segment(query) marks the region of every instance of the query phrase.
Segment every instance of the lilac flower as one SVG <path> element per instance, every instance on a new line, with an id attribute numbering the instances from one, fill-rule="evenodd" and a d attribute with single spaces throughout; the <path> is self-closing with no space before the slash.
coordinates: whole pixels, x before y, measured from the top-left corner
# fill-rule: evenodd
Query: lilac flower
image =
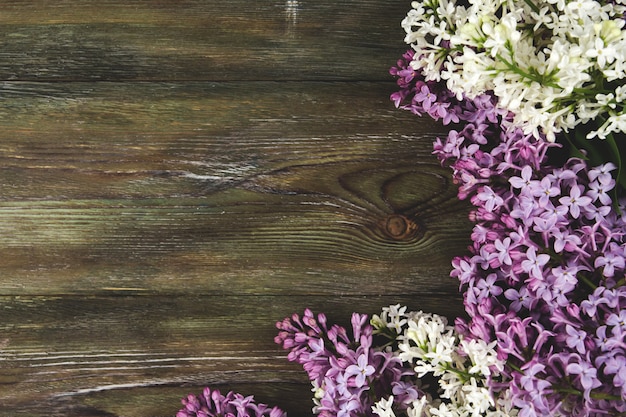
<path id="1" fill-rule="evenodd" d="M 524 371 L 523 375 L 521 375 L 520 380 L 521 385 L 526 391 L 540 393 L 544 391 L 550 387 L 550 383 L 545 380 L 543 376 L 540 375 L 544 373 L 546 367 L 544 364 L 537 362 L 533 362 L 531 361 L 525 365 L 523 369 Z"/>
<path id="2" fill-rule="evenodd" d="M 615 252 L 607 251 L 602 255 L 598 256 L 595 260 L 594 265 L 596 268 L 603 267 L 603 274 L 607 277 L 613 277 L 615 273 L 615 269 L 623 270 L 625 266 L 625 261 L 624 254 Z"/>
<path id="3" fill-rule="evenodd" d="M 510 288 L 504 291 L 505 298 L 511 301 L 510 308 L 515 312 L 519 311 L 523 308 L 527 308 L 530 306 L 531 298 L 528 289 L 523 286 L 519 291 L 514 288 Z"/>
<path id="4" fill-rule="evenodd" d="M 503 199 L 497 194 L 488 186 L 483 186 L 482 191 L 477 194 L 477 198 L 485 203 L 484 207 L 487 211 L 492 212 L 496 208 L 503 204 Z"/>
<path id="5" fill-rule="evenodd" d="M 626 389 L 626 357 L 620 355 L 616 355 L 611 357 L 604 363 L 605 367 L 604 372 L 610 375 L 614 375 L 613 382 L 616 387 L 621 387 L 623 394 Z"/>
<path id="6" fill-rule="evenodd" d="M 600 203 L 606 206 L 611 204 L 611 198 L 607 191 L 613 188 L 615 184 L 613 179 L 612 178 L 606 183 L 598 181 L 594 181 L 589 184 L 589 190 L 586 194 L 591 197 L 593 201 L 599 200 Z"/>
<path id="7" fill-rule="evenodd" d="M 325 315 L 321 314 L 316 316 L 307 308 L 303 316 L 293 315 L 276 324 L 279 332 L 274 341 L 289 350 L 288 359 L 302 364 L 319 396 L 318 404 L 314 409 L 316 413 L 322 416 L 348 416 L 356 414 L 363 416 L 371 416 L 371 409 L 375 397 L 380 398 L 384 395 L 390 395 L 394 386 L 401 381 L 402 376 L 407 372 L 399 358 L 390 352 L 379 349 L 373 344 L 373 330 L 366 315 L 354 313 L 351 320 L 352 328 L 351 338 L 346 329 L 337 325 L 328 326 Z"/>
<path id="8" fill-rule="evenodd" d="M 609 162 L 604 164 L 591 169 L 590 169 L 588 174 L 590 181 L 594 181 L 599 178 L 604 178 L 603 183 L 606 183 L 612 181 L 612 176 L 611 178 L 610 172 L 618 168 L 613 164 L 614 163 Z"/>
<path id="9" fill-rule="evenodd" d="M 488 241 L 494 241 L 498 239 L 499 233 L 493 231 L 486 227 L 477 224 L 474 228 L 471 237 L 473 242 L 482 244 Z"/>
<path id="10" fill-rule="evenodd" d="M 497 108 L 497 100 L 490 94 L 470 98 L 456 96 L 448 91 L 444 82 L 428 81 L 428 90 L 437 96 L 436 102 L 429 102 L 430 112 L 421 111 L 439 121 L 445 114 L 431 111 L 437 104 L 446 111 L 457 116 L 463 127 L 436 141 L 432 149 L 442 164 L 451 167 L 453 181 L 458 185 L 458 198 L 468 200 L 475 206 L 469 217 L 475 224 L 470 252 L 453 260 L 451 276 L 459 280 L 468 320 L 456 319 L 456 325 L 465 337 L 498 342 L 498 356 L 507 359 L 503 380 L 491 386 L 495 393 L 510 385 L 513 403 L 522 407 L 521 415 L 613 415 L 626 412 L 626 381 L 616 364 L 626 365 L 626 331 L 621 314 L 626 308 L 626 199 L 620 201 L 621 215 L 615 210 L 612 190 L 617 186 L 611 174 L 616 168 L 612 163 L 594 167 L 575 157 L 552 166 L 551 151 L 561 146 L 525 132 L 513 123 L 514 116 Z M 425 79 L 418 70 L 410 84 L 397 83 L 407 99 L 399 106 L 415 112 L 422 104 L 411 89 Z M 411 52 L 404 56 L 406 67 L 415 54 Z"/>
<path id="11" fill-rule="evenodd" d="M 404 381 L 400 381 L 393 384 L 392 393 L 397 402 L 404 404 L 409 404 L 414 401 L 418 399 L 422 394 L 417 388 L 414 384 Z"/>
<path id="12" fill-rule="evenodd" d="M 355 384 L 357 388 L 362 387 L 366 382 L 366 378 L 374 373 L 375 371 L 374 367 L 369 364 L 367 356 L 365 354 L 361 354 L 357 360 L 357 365 L 354 364 L 347 367 L 345 373 L 346 378 L 356 376 L 355 380 Z"/>
<path id="13" fill-rule="evenodd" d="M 566 326 L 566 334 L 567 332 L 566 342 L 567 346 L 571 348 L 575 348 L 579 353 L 584 354 L 586 350 L 585 341 L 586 336 L 586 332 L 574 328 L 568 324 Z"/>
<path id="14" fill-rule="evenodd" d="M 529 273 L 531 277 L 534 277 L 539 279 L 543 279 L 543 267 L 550 260 L 550 256 L 545 254 L 541 254 L 537 255 L 535 247 L 529 247 L 526 253 L 526 260 L 522 261 L 521 266 L 524 271 Z"/>
<path id="15" fill-rule="evenodd" d="M 607 325 L 611 326 L 615 326 L 614 332 L 618 332 L 621 334 L 626 332 L 626 310 L 622 310 L 617 313 L 613 313 L 609 314 L 606 320 Z"/>
<path id="16" fill-rule="evenodd" d="M 488 275 L 485 280 L 481 280 L 476 287 L 479 293 L 479 298 L 485 298 L 489 296 L 497 296 L 503 293 L 503 289 L 495 283 L 499 280 L 496 273 Z"/>
<path id="17" fill-rule="evenodd" d="M 568 207 L 569 211 L 574 219 L 579 217 L 581 208 L 584 208 L 592 202 L 591 198 L 587 196 L 582 196 L 581 187 L 575 186 L 571 188 L 569 196 L 562 197 L 558 200 L 564 206 Z"/>
<path id="18" fill-rule="evenodd" d="M 532 189 L 532 193 L 534 197 L 539 197 L 539 206 L 543 207 L 547 206 L 552 198 L 557 197 L 560 193 L 560 188 L 554 185 L 554 183 L 549 177 L 545 177 L 540 180 L 539 184 Z"/>
<path id="19" fill-rule="evenodd" d="M 402 102 L 406 99 L 406 92 L 404 91 L 399 91 L 391 94 L 390 98 L 394 103 L 396 107 L 399 107 Z"/>
<path id="20" fill-rule="evenodd" d="M 510 237 L 507 237 L 502 240 L 498 239 L 495 240 L 494 245 L 498 253 L 498 260 L 503 264 L 508 265 L 512 265 L 511 250 L 511 246 L 512 242 Z"/>
<path id="21" fill-rule="evenodd" d="M 423 109 L 428 112 L 437 99 L 437 96 L 430 91 L 427 84 L 422 83 L 418 91 L 415 95 L 414 100 L 419 101 Z"/>
<path id="22" fill-rule="evenodd" d="M 569 253 L 575 248 L 581 247 L 582 242 L 581 238 L 567 230 L 560 230 L 553 233 L 554 241 L 553 247 L 555 252 L 560 253 L 567 249 Z"/>
<path id="23" fill-rule="evenodd" d="M 527 165 L 521 170 L 521 177 L 513 176 L 508 180 L 514 188 L 521 189 L 522 192 L 531 192 L 532 186 L 536 181 L 532 180 L 532 176 L 533 172 L 532 167 Z"/>
<path id="24" fill-rule="evenodd" d="M 456 266 L 451 274 L 453 277 L 457 277 L 461 283 L 461 285 L 470 283 L 473 279 L 476 273 L 475 264 L 467 259 L 461 258 L 457 258 L 453 260 L 453 266 L 456 265 Z"/>
<path id="25" fill-rule="evenodd" d="M 247 417 L 286 417 L 286 413 L 277 407 L 271 408 L 264 404 L 256 404 L 252 396 L 244 397 L 243 395 L 230 391 L 226 395 L 222 395 L 219 390 L 212 390 L 208 387 L 203 390 L 202 394 L 198 396 L 191 394 L 182 399 L 183 408 L 176 415 L 176 417 L 224 417 L 228 416 Z"/>
<path id="26" fill-rule="evenodd" d="M 580 379 L 580 382 L 585 391 L 589 391 L 603 384 L 598 380 L 597 375 L 597 369 L 584 360 L 579 362 L 575 362 L 568 364 L 566 370 L 569 374 L 574 375 L 578 375 Z"/>
<path id="27" fill-rule="evenodd" d="M 567 267 L 559 266 L 552 269 L 551 272 L 555 279 L 553 283 L 554 287 L 564 287 L 571 288 L 575 287 L 578 281 L 576 277 L 581 268 L 577 266 L 569 266 Z"/>
<path id="28" fill-rule="evenodd" d="M 550 235 L 554 233 L 558 233 L 559 229 L 556 226 L 558 218 L 559 217 L 550 215 L 543 217 L 534 217 L 533 222 L 534 223 L 533 230 L 539 233 L 546 235 Z"/>
<path id="29" fill-rule="evenodd" d="M 532 226 L 535 220 L 534 212 L 537 207 L 534 200 L 521 196 L 516 203 L 511 209 L 509 213 L 512 218 L 521 220 L 524 225 L 528 227 Z"/>
<path id="30" fill-rule="evenodd" d="M 343 402 L 339 407 L 339 409 L 337 413 L 337 417 L 349 417 L 351 416 L 353 411 L 358 413 L 361 408 L 361 407 L 358 400 L 356 399 L 351 399 L 346 402 Z"/>

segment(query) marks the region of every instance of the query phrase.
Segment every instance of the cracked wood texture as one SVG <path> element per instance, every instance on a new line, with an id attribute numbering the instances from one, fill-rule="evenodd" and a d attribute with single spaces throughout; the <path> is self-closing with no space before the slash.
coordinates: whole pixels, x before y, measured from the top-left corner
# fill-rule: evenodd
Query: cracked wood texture
<path id="1" fill-rule="evenodd" d="M 363 0 L 231 1 L 3 0 L 0 11 L 0 416 L 124 416 L 173 416 L 180 407 L 180 398 L 209 384 L 224 391 L 231 389 L 283 408 L 292 416 L 311 416 L 311 395 L 305 374 L 273 341 L 276 321 L 308 307 L 327 313 L 331 321 L 347 325 L 352 311 L 373 314 L 386 305 L 400 303 L 453 318 L 463 312 L 456 281 L 448 277 L 452 257 L 466 252 L 471 228 L 467 204 L 458 202 L 450 174 L 431 154 L 433 140 L 447 131 L 432 122 L 395 109 L 387 97 L 396 87 L 387 70 L 405 50 L 400 22 L 409 7 L 409 1 Z"/>

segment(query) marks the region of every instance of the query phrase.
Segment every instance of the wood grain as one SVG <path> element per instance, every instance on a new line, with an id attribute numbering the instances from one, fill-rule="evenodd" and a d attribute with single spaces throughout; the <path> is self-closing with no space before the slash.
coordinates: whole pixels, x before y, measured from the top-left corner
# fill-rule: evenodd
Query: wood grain
<path id="1" fill-rule="evenodd" d="M 429 295 L 424 297 L 404 296 L 359 297 L 315 296 L 219 296 L 186 294 L 180 296 L 0 297 L 0 328 L 3 336 L 0 386 L 3 394 L 0 398 L 0 409 L 22 410 L 25 414 L 43 412 L 44 408 L 52 415 L 99 416 L 104 415 L 145 416 L 175 415 L 181 397 L 190 392 L 199 392 L 207 384 L 223 389 L 236 389 L 256 396 L 263 401 L 276 403 L 300 416 L 311 407 L 306 376 L 300 367 L 287 361 L 285 354 L 273 341 L 276 321 L 308 307 L 317 312 L 329 311 L 329 321 L 349 327 L 349 317 L 356 304 L 363 311 L 377 311 L 381 306 L 397 303 L 453 317 L 458 313 L 459 299 Z"/>
<path id="2" fill-rule="evenodd" d="M 24 84 L 9 91 L 16 96 L 0 108 L 8 113 L 6 128 L 0 134 L 2 162 L 0 178 L 5 186 L 0 202 L 0 247 L 5 255 L 0 263 L 3 279 L 0 285 L 2 294 L 87 294 L 114 291 L 179 293 L 189 291 L 271 294 L 300 292 L 342 294 L 359 287 L 363 294 L 451 291 L 456 287 L 455 281 L 439 279 L 447 274 L 450 258 L 467 246 L 467 209 L 456 202 L 456 187 L 450 183 L 449 174 L 430 154 L 435 125 L 396 111 L 387 100 L 389 83 L 293 83 L 216 84 L 212 83 L 156 84 L 80 84 L 80 90 L 65 84 Z M 358 94 L 363 104 L 357 107 L 341 103 Z M 245 94 L 246 102 L 230 99 Z"/>
<path id="3" fill-rule="evenodd" d="M 456 281 L 449 277 L 450 261 L 470 244 L 469 204 L 457 201 L 450 173 L 432 157 L 432 141 L 449 130 L 430 121 L 395 109 L 388 98 L 395 87 L 387 71 L 404 50 L 400 24 L 409 2 L 366 1 L 118 1 L 39 0 L 26 2 L 4 0 L 0 6 L 0 377 L 0 416 L 136 417 L 173 416 L 182 396 L 208 385 L 255 395 L 260 401 L 281 406 L 292 416 L 311 416 L 311 395 L 305 374 L 273 342 L 275 321 L 310 307 L 347 326 L 351 311 L 373 314 L 386 305 L 399 303 L 454 318 L 463 312 Z"/>
<path id="4" fill-rule="evenodd" d="M 400 22 L 410 3 L 369 0 L 331 1 L 227 1 L 172 1 L 62 0 L 58 1 L 37 0 L 26 2 L 5 0 L 0 7 L 0 36 L 3 40 L 0 55 L 0 79 L 11 80 L 240 80 L 387 80 L 387 70 L 404 48 L 402 41 L 404 35 Z"/>

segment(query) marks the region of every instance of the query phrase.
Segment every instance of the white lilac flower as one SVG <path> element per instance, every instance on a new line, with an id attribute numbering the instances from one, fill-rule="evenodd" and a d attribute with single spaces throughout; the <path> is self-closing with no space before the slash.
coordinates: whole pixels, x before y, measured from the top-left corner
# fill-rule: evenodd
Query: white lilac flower
<path id="1" fill-rule="evenodd" d="M 459 411 L 455 406 L 446 403 L 442 403 L 436 408 L 431 408 L 430 412 L 432 416 L 445 417 L 459 417 L 463 416 L 464 417 L 468 415 L 466 413 L 462 414 Z"/>
<path id="2" fill-rule="evenodd" d="M 459 336 L 453 326 L 448 325 L 445 318 L 437 315 L 420 312 L 406 312 L 397 305 L 384 309 L 381 315 L 374 318 L 375 326 L 382 327 L 391 320 L 391 315 L 401 317 L 402 324 L 396 336 L 397 346 L 396 355 L 404 362 L 412 366 L 416 378 L 421 379 L 428 375 L 437 381 L 436 391 L 437 395 L 431 398 L 424 395 L 415 400 L 405 410 L 406 416 L 451 416 L 480 417 L 484 416 L 503 417 L 510 415 L 501 406 L 503 399 L 494 397 L 488 387 L 487 380 L 497 380 L 504 367 L 504 362 L 498 359 L 494 343 L 489 344 L 480 340 L 465 340 Z M 390 416 L 388 403 L 381 403 L 377 405 L 381 416 Z"/>
<path id="3" fill-rule="evenodd" d="M 417 400 L 414 400 L 411 404 L 407 409 L 407 417 L 431 417 L 430 410 L 431 405 L 426 395 Z"/>
<path id="4" fill-rule="evenodd" d="M 463 391 L 464 384 L 459 377 L 459 375 L 454 372 L 447 372 L 440 377 L 439 384 L 441 388 L 440 398 L 448 399 L 455 403 L 463 402 L 464 398 Z"/>
<path id="5" fill-rule="evenodd" d="M 497 343 L 495 340 L 489 344 L 482 340 L 474 339 L 468 340 L 461 340 L 460 344 L 464 353 L 466 353 L 472 364 L 468 370 L 471 374 L 479 374 L 485 377 L 491 376 L 491 368 L 495 367 L 500 372 L 503 368 L 502 361 L 497 358 L 497 353 L 495 349 Z"/>
<path id="6" fill-rule="evenodd" d="M 589 137 L 597 136 L 601 139 L 605 139 L 609 134 L 613 133 L 622 132 L 626 132 L 626 112 L 621 114 L 611 114 L 608 118 L 606 122 L 596 131 L 590 133 Z"/>
<path id="7" fill-rule="evenodd" d="M 394 403 L 394 397 L 390 396 L 389 398 L 385 399 L 381 399 L 375 403 L 372 407 L 372 412 L 380 417 L 396 417 L 395 413 L 392 407 Z"/>
<path id="8" fill-rule="evenodd" d="M 482 386 L 479 386 L 475 378 L 471 378 L 468 384 L 465 384 L 462 389 L 465 396 L 465 401 L 469 406 L 472 411 L 471 416 L 476 417 L 480 416 L 496 404 L 488 389 Z"/>
<path id="9" fill-rule="evenodd" d="M 603 103 L 593 99 L 594 93 L 604 94 L 604 90 L 619 88 L 626 77 L 626 36 L 624 14 L 624 2 L 585 0 L 535 2 L 531 0 L 473 0 L 468 3 L 452 0 L 425 0 L 412 2 L 413 8 L 401 23 L 406 33 L 405 41 L 415 50 L 412 67 L 423 72 L 426 81 L 446 81 L 448 89 L 460 99 L 464 96 L 472 98 L 491 91 L 498 99 L 498 106 L 515 113 L 513 126 L 525 125 L 524 132 L 553 141 L 560 132 L 566 132 L 581 124 L 585 124 L 602 114 L 606 120 L 595 131 L 592 127 L 589 137 L 606 138 L 609 134 L 626 132 L 626 121 L 624 99 Z"/>
<path id="10" fill-rule="evenodd" d="M 404 326 L 407 322 L 405 314 L 407 309 L 405 306 L 401 306 L 398 304 L 396 305 L 392 305 L 388 307 L 383 308 L 382 312 L 380 316 L 375 315 L 372 317 L 373 322 L 378 322 L 388 328 L 392 329 L 398 333 L 401 331 L 402 326 Z"/>

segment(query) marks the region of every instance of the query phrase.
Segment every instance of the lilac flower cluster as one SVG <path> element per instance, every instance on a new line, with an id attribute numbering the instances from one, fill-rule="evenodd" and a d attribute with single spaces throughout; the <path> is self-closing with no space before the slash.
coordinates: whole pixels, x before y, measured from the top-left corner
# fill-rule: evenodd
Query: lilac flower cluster
<path id="1" fill-rule="evenodd" d="M 278 333 L 274 341 L 288 351 L 288 359 L 303 365 L 313 386 L 315 405 L 312 412 L 323 417 L 347 417 L 356 415 L 365 417 L 373 415 L 372 407 L 377 400 L 394 394 L 400 404 L 408 404 L 422 393 L 420 389 L 407 383 L 404 376 L 414 374 L 410 367 L 405 367 L 396 355 L 373 344 L 373 328 L 368 321 L 368 316 L 354 313 L 351 320 L 352 328 L 352 338 L 344 327 L 337 325 L 328 326 L 326 316 L 322 314 L 314 315 L 308 308 L 302 317 L 296 314 L 277 323 Z"/>
<path id="2" fill-rule="evenodd" d="M 459 130 L 451 130 L 446 139 L 435 141 L 434 152 L 442 162 L 452 168 L 454 181 L 459 185 L 459 199 L 469 199 L 476 208 L 469 216 L 475 223 L 469 255 L 455 258 L 451 275 L 459 279 L 469 320 L 457 319 L 457 328 L 465 337 L 497 342 L 498 356 L 506 361 L 502 383 L 492 385 L 494 392 L 510 387 L 513 404 L 521 409 L 520 416 L 556 415 L 615 415 L 626 412 L 626 290 L 624 277 L 626 264 L 626 222 L 624 206 L 617 208 L 612 195 L 616 183 L 610 173 L 616 168 L 611 163 L 591 168 L 581 159 L 553 162 L 561 146 L 525 133 L 513 123 L 514 116 L 496 108 L 496 99 L 488 93 L 470 100 L 453 95 L 443 82 L 428 81 L 408 64 L 414 57 L 410 50 L 391 71 L 401 90 L 391 96 L 396 106 L 420 115 L 425 114 L 446 124 L 459 123 Z"/>
<path id="3" fill-rule="evenodd" d="M 271 408 L 264 404 L 257 404 L 252 396 L 245 397 L 241 394 L 230 391 L 225 395 L 221 394 L 219 390 L 212 390 L 208 387 L 203 390 L 202 394 L 198 396 L 191 394 L 182 399 L 183 408 L 176 415 L 176 417 L 286 417 L 286 413 L 277 407 Z"/>

